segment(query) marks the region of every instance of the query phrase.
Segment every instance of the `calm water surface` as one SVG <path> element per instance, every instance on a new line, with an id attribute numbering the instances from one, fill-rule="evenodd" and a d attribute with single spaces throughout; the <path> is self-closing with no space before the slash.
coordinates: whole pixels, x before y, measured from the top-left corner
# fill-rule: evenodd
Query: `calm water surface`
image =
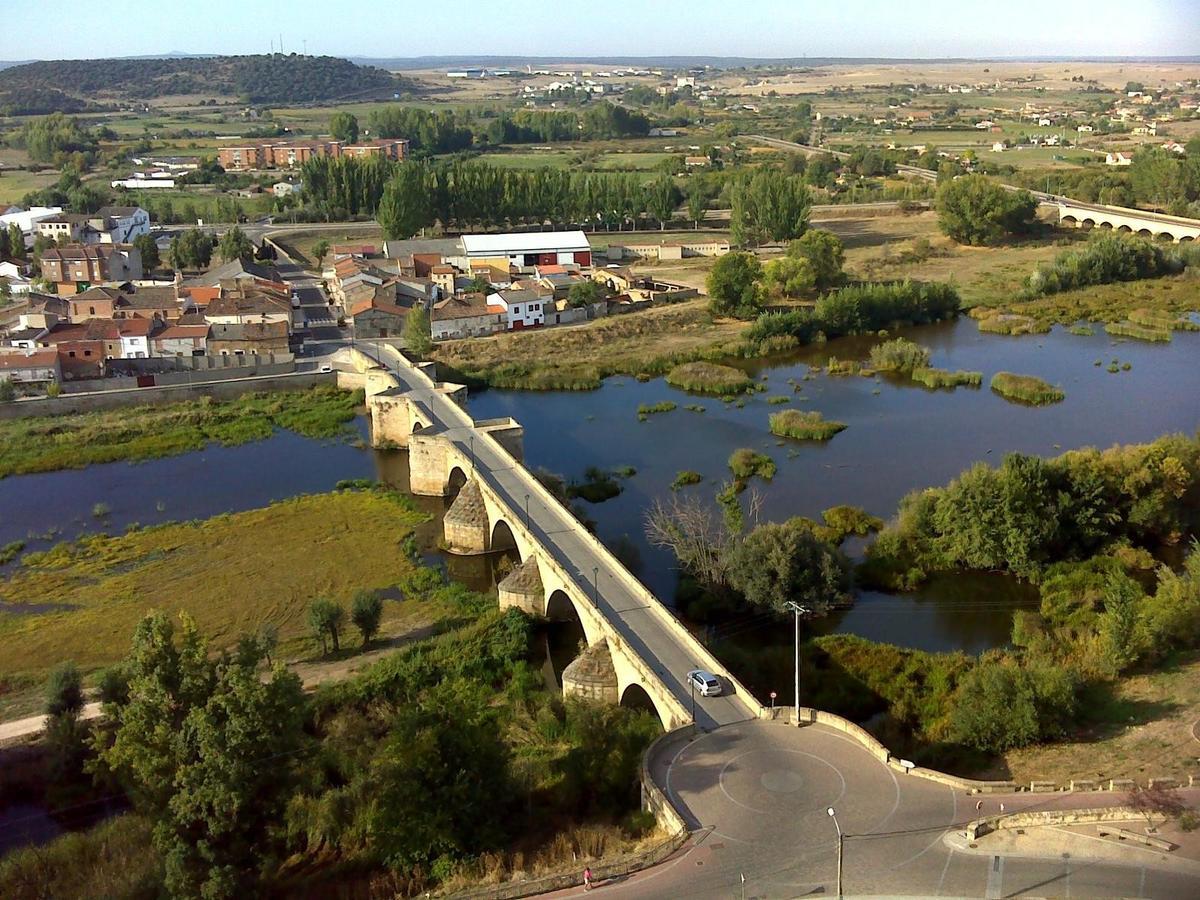
<path id="1" fill-rule="evenodd" d="M 549 393 L 490 390 L 470 401 L 475 417 L 512 416 L 524 425 L 527 462 L 578 479 L 588 465 L 636 467 L 619 498 L 587 507 L 606 543 L 631 546 L 634 572 L 667 603 L 676 589 L 672 555 L 646 544 L 641 521 L 652 500 L 670 495 L 669 485 L 680 468 L 703 472 L 705 483 L 686 489 L 708 498 L 728 476 L 727 457 L 737 447 L 752 447 L 773 456 L 780 470 L 764 493 L 763 519 L 814 516 L 833 504 L 851 503 L 886 518 L 911 489 L 943 483 L 977 460 L 995 462 L 1012 450 L 1051 455 L 1073 447 L 1143 441 L 1171 431 L 1194 432 L 1200 423 L 1200 333 L 1179 333 L 1170 345 L 1112 341 L 1108 336 L 1078 337 L 1059 329 L 1048 335 L 1016 338 L 980 335 L 973 320 L 962 319 L 905 333 L 932 349 L 934 366 L 983 370 L 985 384 L 997 370 L 1037 375 L 1066 389 L 1066 401 L 1043 409 L 1012 405 L 984 388 L 936 392 L 886 379 L 803 377 L 828 357 L 864 358 L 874 339 L 845 339 L 784 358 L 745 364 L 769 391 L 746 398 L 742 409 L 672 389 L 661 380 L 608 379 L 598 391 Z M 0 544 L 24 539 L 32 550 L 85 533 L 256 508 L 296 494 L 329 490 L 341 479 L 376 478 L 407 485 L 406 456 L 359 449 L 345 441 L 315 441 L 281 431 L 266 441 L 139 463 L 114 463 L 75 470 L 0 479 Z M 1012 609 L 1032 602 L 1030 593 L 1003 578 L 937 580 L 913 596 L 862 592 L 856 605 L 814 625 L 817 631 L 840 631 L 931 650 L 962 648 L 972 653 L 1008 640 Z M 789 407 L 767 405 L 768 396 L 792 396 L 791 405 L 846 422 L 849 428 L 825 444 L 781 441 L 767 431 L 768 414 Z M 491 581 L 492 562 L 452 558 L 445 562 L 452 575 L 479 587 Z M 637 405 L 673 400 L 680 408 L 639 423 Z M 432 561 L 441 527 L 435 521 L 418 536 Z M 1104 369 L 1113 358 L 1132 363 L 1132 371 L 1110 374 Z M 441 511 L 440 500 L 419 500 L 432 514 Z M 706 406 L 703 415 L 682 409 L 688 402 Z M 92 513 L 99 502 L 110 509 L 101 519 Z"/>

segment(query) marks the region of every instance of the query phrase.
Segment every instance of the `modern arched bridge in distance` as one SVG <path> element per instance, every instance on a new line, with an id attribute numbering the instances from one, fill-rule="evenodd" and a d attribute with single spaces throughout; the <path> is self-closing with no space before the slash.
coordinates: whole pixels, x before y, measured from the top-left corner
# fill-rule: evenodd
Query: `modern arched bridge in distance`
<path id="1" fill-rule="evenodd" d="M 564 672 L 564 691 L 610 702 L 652 706 L 667 731 L 695 721 L 704 730 L 762 716 L 765 708 L 735 679 L 723 673 L 716 658 L 522 464 L 523 430 L 512 419 L 475 421 L 465 409 L 466 388 L 460 385 L 437 383 L 430 375 L 432 364 L 414 364 L 393 347 L 382 342 L 340 352 L 361 378 L 371 419 L 372 442 L 377 446 L 396 446 L 408 449 L 410 488 L 414 494 L 452 498 L 444 520 L 448 548 L 459 553 L 515 552 L 521 563 L 499 585 L 500 603 L 550 618 L 579 618 L 588 647 Z M 720 674 L 726 690 L 718 697 L 693 696 L 686 674 L 696 668 Z"/>

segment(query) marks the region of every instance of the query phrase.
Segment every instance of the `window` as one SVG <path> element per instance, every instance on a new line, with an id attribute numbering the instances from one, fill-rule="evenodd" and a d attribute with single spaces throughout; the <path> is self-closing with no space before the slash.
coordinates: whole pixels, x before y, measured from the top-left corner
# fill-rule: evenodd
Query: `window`
<path id="1" fill-rule="evenodd" d="M 95 307 L 90 305 L 89 310 L 89 315 L 95 315 Z"/>
<path id="2" fill-rule="evenodd" d="M 514 314 L 519 315 L 521 311 L 519 306 L 515 306 L 513 309 Z"/>
<path id="3" fill-rule="evenodd" d="M 93 353 L 89 350 L 85 350 L 84 352 L 84 356 L 86 357 L 90 357 Z"/>

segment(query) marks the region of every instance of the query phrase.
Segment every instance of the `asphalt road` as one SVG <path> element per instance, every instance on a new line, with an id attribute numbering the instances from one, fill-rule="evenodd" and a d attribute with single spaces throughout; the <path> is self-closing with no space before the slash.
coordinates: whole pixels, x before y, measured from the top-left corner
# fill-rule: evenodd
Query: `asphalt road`
<path id="1" fill-rule="evenodd" d="M 556 501 L 543 502 L 539 491 L 531 489 L 532 477 L 523 466 L 513 466 L 510 457 L 495 449 L 490 441 L 481 440 L 469 415 L 451 400 L 427 387 L 427 382 L 406 366 L 396 366 L 373 345 L 358 343 L 358 347 L 386 364 L 408 392 L 408 397 L 423 404 L 438 428 L 467 458 L 475 458 L 476 476 L 506 500 L 512 511 L 524 511 L 528 497 L 528 525 L 546 551 L 567 571 L 573 573 L 578 592 L 592 597 L 608 621 L 635 652 L 664 681 L 685 709 L 691 710 L 691 692 L 685 680 L 687 671 L 702 666 L 687 643 L 647 604 L 645 598 L 614 575 L 614 566 L 620 566 L 610 554 L 597 552 L 595 546 L 583 537 L 579 523 Z M 695 698 L 697 722 L 705 729 L 753 718 L 757 712 L 757 703 L 728 692 L 720 697 Z"/>
<path id="2" fill-rule="evenodd" d="M 844 834 L 843 889 L 846 896 L 1055 897 L 1139 897 L 1180 898 L 1200 896 L 1200 876 L 1154 863 L 1155 854 L 1129 849 L 1130 862 L 1000 856 L 943 840 L 979 815 L 1005 810 L 1119 805 L 1123 798 L 1109 794 L 1029 794 L 973 796 L 927 780 L 894 772 L 845 735 L 821 725 L 796 728 L 769 721 L 739 723 L 665 748 L 652 763 L 653 774 L 697 832 L 692 845 L 662 865 L 601 888 L 603 896 L 626 898 L 741 898 L 745 875 L 745 898 L 784 898 L 837 894 L 837 829 L 825 810 L 833 806 Z"/>

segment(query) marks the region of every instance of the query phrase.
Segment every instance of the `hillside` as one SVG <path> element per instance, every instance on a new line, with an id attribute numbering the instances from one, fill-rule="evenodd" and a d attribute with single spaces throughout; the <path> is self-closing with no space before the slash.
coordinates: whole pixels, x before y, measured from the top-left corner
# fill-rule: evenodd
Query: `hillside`
<path id="1" fill-rule="evenodd" d="M 236 97 L 253 103 L 290 103 L 357 98 L 399 89 L 401 83 L 394 75 L 377 68 L 360 66 L 340 58 L 274 54 L 243 56 L 44 61 L 22 64 L 0 70 L 0 96 L 50 96 L 56 90 L 74 99 L 97 102 L 146 99 L 177 95 L 203 95 L 207 97 Z"/>

